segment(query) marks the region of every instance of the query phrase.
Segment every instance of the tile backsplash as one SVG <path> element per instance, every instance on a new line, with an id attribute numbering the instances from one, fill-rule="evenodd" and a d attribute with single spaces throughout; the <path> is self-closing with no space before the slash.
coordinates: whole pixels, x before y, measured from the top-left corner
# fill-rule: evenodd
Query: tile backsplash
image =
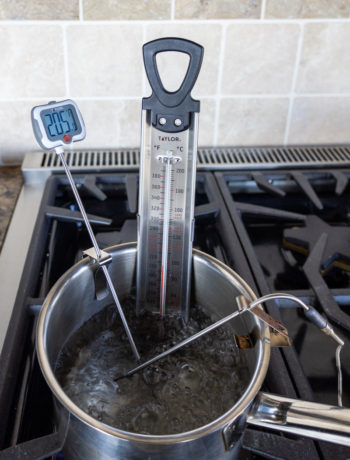
<path id="1" fill-rule="evenodd" d="M 151 93 L 143 68 L 142 44 L 158 37 L 177 36 L 196 41 L 205 47 L 203 66 L 193 95 L 201 100 L 199 146 L 335 143 L 350 143 L 350 0 L 215 0 L 72 0 L 68 2 L 61 0 L 0 0 L 0 124 L 0 164 L 19 163 L 26 152 L 38 150 L 31 130 L 30 111 L 32 106 L 69 97 L 77 102 L 86 121 L 87 137 L 78 147 L 85 148 L 139 147 L 141 98 Z M 159 61 L 159 68 L 166 85 L 171 89 L 179 80 L 180 70 L 184 71 L 184 60 L 179 56 L 164 56 Z"/>

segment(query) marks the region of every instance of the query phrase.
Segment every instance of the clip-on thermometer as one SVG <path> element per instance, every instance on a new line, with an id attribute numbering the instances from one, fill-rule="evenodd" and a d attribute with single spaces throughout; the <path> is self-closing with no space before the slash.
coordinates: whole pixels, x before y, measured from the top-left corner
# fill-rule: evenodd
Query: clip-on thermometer
<path id="1" fill-rule="evenodd" d="M 133 352 L 136 359 L 141 359 L 138 352 L 123 312 L 107 267 L 103 261 L 105 254 L 100 250 L 73 178 L 66 162 L 64 155 L 64 147 L 74 142 L 79 141 L 84 139 L 86 135 L 85 125 L 81 114 L 76 104 L 71 99 L 58 102 L 53 102 L 43 105 L 34 107 L 31 112 L 32 125 L 35 136 L 41 148 L 45 150 L 54 149 L 58 155 L 65 170 L 69 182 L 81 213 L 95 251 L 87 251 L 93 254 L 93 258 L 99 262 L 101 260 L 101 266 L 109 288 L 119 313 Z"/>
<path id="2" fill-rule="evenodd" d="M 161 315 L 180 311 L 184 320 L 188 321 L 188 308 L 191 274 L 192 246 L 194 227 L 194 209 L 198 119 L 200 103 L 192 98 L 190 94 L 199 74 L 203 55 L 203 47 L 191 41 L 177 38 L 166 38 L 152 41 L 144 45 L 143 52 L 145 68 L 152 91 L 152 95 L 142 100 L 142 122 L 139 201 L 139 222 L 137 272 L 137 309 L 159 310 Z M 174 92 L 166 91 L 158 74 L 156 54 L 169 51 L 186 53 L 190 59 L 186 75 L 179 89 Z"/>

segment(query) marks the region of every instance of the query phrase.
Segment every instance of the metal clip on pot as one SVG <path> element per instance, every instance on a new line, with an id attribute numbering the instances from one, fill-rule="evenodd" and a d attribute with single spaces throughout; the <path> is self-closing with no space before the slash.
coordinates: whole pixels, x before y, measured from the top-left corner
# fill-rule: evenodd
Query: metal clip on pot
<path id="1" fill-rule="evenodd" d="M 101 300 L 108 295 L 108 286 L 102 268 L 104 265 L 108 266 L 112 261 L 111 255 L 107 252 L 102 250 L 100 251 L 101 255 L 99 257 L 97 254 L 94 247 L 83 251 L 83 255 L 88 256 L 93 264 L 97 265 L 94 275 L 95 294 L 96 300 Z"/>

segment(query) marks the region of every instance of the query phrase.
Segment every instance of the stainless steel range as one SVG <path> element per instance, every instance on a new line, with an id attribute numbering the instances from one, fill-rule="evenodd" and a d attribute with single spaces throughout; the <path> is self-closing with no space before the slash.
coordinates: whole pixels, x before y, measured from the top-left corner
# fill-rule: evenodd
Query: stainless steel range
<path id="1" fill-rule="evenodd" d="M 343 353 L 344 406 L 350 406 L 349 380 L 350 364 L 350 232 L 348 228 L 350 217 L 350 147 L 241 148 L 201 149 L 198 154 L 195 214 L 195 247 L 215 257 L 232 268 L 260 295 L 275 291 L 288 292 L 313 305 L 332 322 L 336 330 L 346 341 Z M 0 258 L 1 283 L 0 288 L 1 307 L 0 342 L 2 351 L 0 366 L 0 447 L 3 451 L 10 446 L 18 446 L 9 453 L 0 453 L 0 458 L 63 458 L 60 444 L 61 434 L 55 432 L 52 418 L 53 410 L 50 392 L 40 372 L 34 346 L 34 334 L 37 315 L 49 289 L 66 270 L 82 257 L 82 253 L 90 244 L 68 183 L 54 153 L 26 155 L 22 168 L 25 181 Z M 139 150 L 118 151 L 73 151 L 67 154 L 67 161 L 74 175 L 101 248 L 120 243 L 136 241 L 136 223 Z M 268 303 L 267 312 L 285 323 L 294 342 L 293 348 L 273 349 L 269 370 L 262 389 L 279 395 L 337 405 L 337 374 L 334 359 L 335 346 L 286 301 Z M 240 458 L 309 459 L 344 459 L 350 457 L 350 448 L 246 426 L 240 436 Z"/>

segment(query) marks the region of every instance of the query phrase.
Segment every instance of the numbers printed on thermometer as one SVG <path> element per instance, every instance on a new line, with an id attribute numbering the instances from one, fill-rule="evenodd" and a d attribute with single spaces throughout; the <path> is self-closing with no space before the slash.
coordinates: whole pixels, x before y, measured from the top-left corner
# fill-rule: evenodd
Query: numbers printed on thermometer
<path id="1" fill-rule="evenodd" d="M 55 136 L 69 133 L 77 129 L 76 124 L 74 120 L 73 114 L 70 108 L 69 109 L 57 111 L 58 112 L 49 113 L 44 115 L 46 125 L 50 135 Z"/>

